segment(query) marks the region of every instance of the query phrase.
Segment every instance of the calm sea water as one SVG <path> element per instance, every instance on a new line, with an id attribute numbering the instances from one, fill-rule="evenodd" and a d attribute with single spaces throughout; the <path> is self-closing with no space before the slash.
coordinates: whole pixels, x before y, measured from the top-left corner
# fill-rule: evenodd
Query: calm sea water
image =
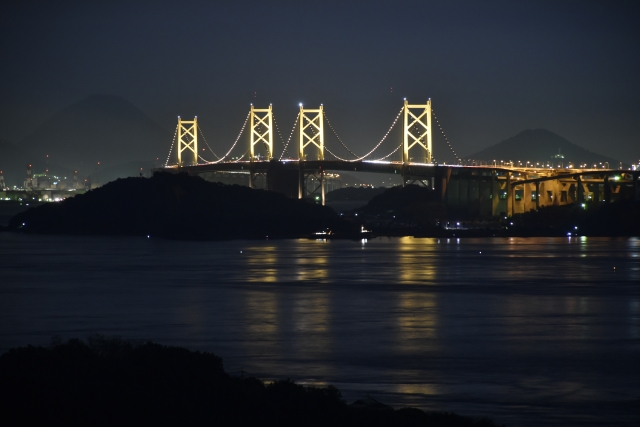
<path id="1" fill-rule="evenodd" d="M 37 236 L 2 233 L 0 237 L 0 352 L 25 344 L 48 345 L 52 336 L 83 337 L 98 333 L 210 351 L 222 356 L 227 370 L 238 375 L 242 371 L 265 379 L 290 378 L 302 384 L 336 384 L 348 401 L 369 395 L 397 407 L 410 405 L 429 410 L 445 410 L 473 416 L 486 416 L 510 426 L 637 425 L 640 419 L 640 240 L 596 238 L 458 239 L 377 238 L 366 242 L 297 240 L 210 242 L 180 242 L 155 239 Z"/>

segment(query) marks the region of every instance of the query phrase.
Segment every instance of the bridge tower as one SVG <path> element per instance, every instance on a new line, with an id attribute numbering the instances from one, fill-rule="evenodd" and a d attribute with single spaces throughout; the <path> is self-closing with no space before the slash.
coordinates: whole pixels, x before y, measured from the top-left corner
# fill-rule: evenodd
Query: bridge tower
<path id="1" fill-rule="evenodd" d="M 255 145 L 262 143 L 265 145 L 268 151 L 266 156 L 268 160 L 272 160 L 274 151 L 273 146 L 273 120 L 272 105 L 270 104 L 268 109 L 255 109 L 252 103 L 250 114 L 250 183 L 250 188 L 256 188 L 256 177 L 260 175 L 267 177 L 266 174 L 256 174 L 253 165 L 255 158 Z"/>
<path id="2" fill-rule="evenodd" d="M 197 116 L 191 121 L 182 120 L 180 116 L 178 116 L 178 165 L 182 167 L 183 163 L 182 155 L 183 151 L 189 151 L 193 153 L 194 162 L 193 163 L 195 166 L 198 162 L 198 148 L 197 144 L 198 140 L 198 133 Z"/>
<path id="3" fill-rule="evenodd" d="M 304 151 L 307 146 L 314 145 L 318 151 L 318 161 L 324 160 L 324 117 L 323 104 L 317 109 L 305 109 L 300 103 L 299 126 L 299 163 L 300 167 L 299 176 L 299 198 L 301 199 L 310 195 L 312 196 L 319 193 L 321 200 L 321 204 L 325 205 L 325 172 L 323 168 L 313 169 L 305 169 L 304 165 L 307 160 Z M 307 188 L 307 178 L 317 183 L 317 185 L 313 184 L 314 189 L 310 191 Z"/>
<path id="4" fill-rule="evenodd" d="M 403 142 L 403 163 L 410 163 L 409 150 L 416 145 L 421 146 L 426 152 L 426 163 L 432 163 L 432 149 L 431 100 L 429 99 L 425 105 L 410 105 L 406 99 L 404 101 L 404 119 Z"/>
<path id="5" fill-rule="evenodd" d="M 256 109 L 252 104 L 250 114 L 251 134 L 250 151 L 251 161 L 253 161 L 255 157 L 255 145 L 261 142 L 265 144 L 268 150 L 267 159 L 272 160 L 274 151 L 273 148 L 273 122 L 272 105 L 270 104 L 268 109 Z"/>
<path id="6" fill-rule="evenodd" d="M 4 171 L 0 170 L 0 190 L 4 190 L 6 188 L 5 183 L 3 172 Z"/>
<path id="7" fill-rule="evenodd" d="M 300 161 L 305 161 L 304 148 L 310 145 L 315 145 L 318 149 L 318 160 L 324 160 L 324 116 L 322 104 L 318 109 L 309 109 L 305 110 L 301 103 L 300 107 L 299 124 L 299 153 Z"/>

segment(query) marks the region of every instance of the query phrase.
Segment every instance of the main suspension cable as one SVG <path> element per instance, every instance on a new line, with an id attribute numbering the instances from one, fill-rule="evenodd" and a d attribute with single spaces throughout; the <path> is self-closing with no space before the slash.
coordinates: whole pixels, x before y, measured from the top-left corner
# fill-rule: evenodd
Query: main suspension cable
<path id="1" fill-rule="evenodd" d="M 404 144 L 400 143 L 393 151 L 387 155 L 379 159 L 377 159 L 378 161 L 383 160 L 389 157 L 399 150 L 402 146 Z"/>
<path id="2" fill-rule="evenodd" d="M 246 151 L 243 155 L 239 157 L 235 160 L 234 159 L 234 163 L 237 163 L 241 161 L 239 160 L 241 160 L 249 153 L 250 149 Z"/>
<path id="3" fill-rule="evenodd" d="M 342 158 L 338 156 L 332 152 L 331 152 L 329 148 L 325 146 L 324 149 L 326 151 L 330 154 L 337 159 L 341 161 L 349 162 L 351 161 Z"/>
<path id="4" fill-rule="evenodd" d="M 173 138 L 171 146 L 165 163 L 165 167 L 167 167 L 170 159 L 175 142 L 176 136 L 178 131 L 178 127 L 179 125 L 177 124 L 175 129 Z"/>
<path id="5" fill-rule="evenodd" d="M 351 154 L 355 157 L 357 158 L 359 156 L 352 151 L 351 151 L 341 139 L 331 124 L 328 117 L 324 111 L 323 113 L 325 120 L 329 126 L 333 133 L 344 148 Z M 342 160 L 344 159 L 339 159 Z"/>
<path id="6" fill-rule="evenodd" d="M 216 164 L 222 162 L 232 151 L 235 147 L 243 133 L 245 129 L 251 113 L 249 112 L 246 117 L 241 130 L 238 136 L 232 146 L 226 154 L 218 160 L 213 162 L 207 162 L 210 164 Z"/>
<path id="7" fill-rule="evenodd" d="M 358 161 L 363 159 L 367 157 L 380 147 L 380 146 L 386 139 L 390 133 L 391 131 L 395 126 L 404 109 L 404 105 L 400 110 L 393 122 L 391 126 L 381 140 L 373 149 L 363 156 L 353 161 Z"/>
<path id="8" fill-rule="evenodd" d="M 272 111 L 272 113 L 273 121 L 277 131 L 278 136 L 280 140 L 284 147 L 284 140 L 282 136 L 279 128 L 276 121 L 275 116 Z M 276 153 L 271 153 L 272 155 Z M 275 149 L 274 150 L 275 152 Z"/>
<path id="9" fill-rule="evenodd" d="M 298 123 L 299 115 L 300 117 L 300 112 L 298 112 L 298 114 L 296 118 L 292 129 L 288 139 L 281 154 L 279 158 L 279 162 L 283 158 L 284 154 L 287 150 L 288 146 L 290 142 L 296 127 Z"/>
<path id="10" fill-rule="evenodd" d="M 462 163 L 462 160 L 456 153 L 449 141 L 445 133 L 435 114 L 434 110 L 432 108 L 432 113 L 435 120 L 445 140 L 445 141 L 457 160 Z"/>
<path id="11" fill-rule="evenodd" d="M 200 126 L 199 125 L 197 126 L 201 136 L 206 145 L 214 156 L 219 159 L 221 158 L 211 149 L 211 148 L 207 142 L 202 131 Z"/>

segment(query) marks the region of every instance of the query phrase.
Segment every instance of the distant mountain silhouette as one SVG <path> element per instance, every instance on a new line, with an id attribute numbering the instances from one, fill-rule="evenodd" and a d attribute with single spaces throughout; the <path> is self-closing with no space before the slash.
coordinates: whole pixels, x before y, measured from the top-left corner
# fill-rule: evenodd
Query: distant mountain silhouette
<path id="1" fill-rule="evenodd" d="M 79 169 L 81 176 L 96 173 L 96 169 L 137 161 L 153 161 L 157 157 L 165 157 L 171 143 L 172 134 L 164 130 L 132 104 L 122 97 L 96 94 L 88 97 L 63 109 L 57 113 L 19 143 L 18 147 L 33 154 L 38 158 L 44 159 L 46 154 L 50 155 L 51 162 L 73 169 Z"/>
<path id="2" fill-rule="evenodd" d="M 560 154 L 565 157 L 562 159 L 553 159 L 566 164 L 571 163 L 578 166 L 584 162 L 590 166 L 594 164 L 608 162 L 611 168 L 617 168 L 620 161 L 612 158 L 589 151 L 548 130 L 542 129 L 526 130 L 497 144 L 465 157 L 466 158 L 490 162 L 494 160 L 501 161 L 521 161 L 525 163 L 529 161 L 534 163 L 551 161 L 553 156 Z"/>

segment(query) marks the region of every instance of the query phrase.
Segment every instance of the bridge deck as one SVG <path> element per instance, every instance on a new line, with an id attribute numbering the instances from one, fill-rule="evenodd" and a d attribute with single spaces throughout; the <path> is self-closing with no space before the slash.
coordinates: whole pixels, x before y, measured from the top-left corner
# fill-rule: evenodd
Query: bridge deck
<path id="1" fill-rule="evenodd" d="M 400 175 L 405 183 L 421 182 L 435 190 L 448 208 L 473 212 L 482 217 L 519 213 L 549 205 L 565 204 L 590 200 L 609 201 L 623 199 L 640 200 L 639 171 L 604 169 L 565 169 L 531 168 L 504 166 L 464 166 L 376 161 L 349 162 L 332 160 L 313 161 L 284 160 L 284 161 L 224 162 L 165 168 L 159 169 L 174 172 L 185 172 L 196 175 L 217 172 L 243 172 L 248 175 L 247 184 L 253 186 L 255 176 L 263 173 L 266 177 L 266 188 L 283 193 L 290 197 L 307 197 L 313 193 L 324 203 L 324 178 L 321 172 L 368 172 Z M 322 181 L 320 185 L 313 185 L 314 190 L 308 190 L 305 179 L 315 175 L 316 182 Z"/>

